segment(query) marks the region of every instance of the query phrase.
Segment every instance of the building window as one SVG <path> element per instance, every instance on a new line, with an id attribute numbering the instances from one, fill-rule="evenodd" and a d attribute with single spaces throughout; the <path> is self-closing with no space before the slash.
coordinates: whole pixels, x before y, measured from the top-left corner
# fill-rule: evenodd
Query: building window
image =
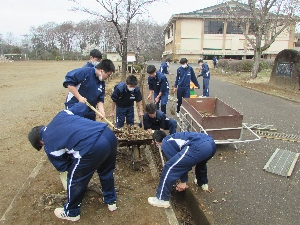
<path id="1" fill-rule="evenodd" d="M 224 25 L 222 21 L 215 21 L 205 20 L 204 27 L 204 33 L 207 34 L 222 34 L 223 32 Z"/>
<path id="2" fill-rule="evenodd" d="M 241 31 L 240 26 L 246 27 L 245 26 L 245 24 L 238 25 L 238 24 L 232 22 L 228 22 L 227 27 L 226 33 L 229 34 L 243 34 L 242 29 Z"/>

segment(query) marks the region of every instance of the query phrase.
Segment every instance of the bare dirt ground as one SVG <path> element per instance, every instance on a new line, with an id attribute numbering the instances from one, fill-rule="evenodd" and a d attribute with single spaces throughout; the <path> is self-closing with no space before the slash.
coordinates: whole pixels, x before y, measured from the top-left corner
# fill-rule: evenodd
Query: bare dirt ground
<path id="1" fill-rule="evenodd" d="M 1 82 L 0 87 L 1 93 L 0 97 L 1 103 L 1 122 L 0 148 L 1 156 L 0 160 L 1 176 L 0 203 L 1 224 L 56 224 L 69 223 L 56 218 L 53 211 L 56 207 L 60 207 L 65 200 L 66 195 L 60 180 L 59 174 L 49 162 L 43 151 L 38 152 L 33 149 L 27 139 L 27 134 L 32 127 L 41 124 L 48 124 L 57 113 L 64 108 L 64 100 L 68 90 L 61 86 L 66 73 L 72 69 L 81 67 L 85 62 L 41 62 L 17 62 L 0 64 L 0 72 Z M 106 204 L 103 204 L 100 190 L 98 177 L 94 176 L 86 193 L 82 206 L 81 218 L 78 224 L 167 224 L 166 216 L 164 211 L 152 206 L 147 203 L 147 198 L 154 195 L 158 180 L 153 178 L 148 167 L 146 160 L 142 160 L 140 169 L 136 171 L 132 170 L 131 152 L 126 148 L 120 148 L 117 157 L 117 166 L 115 172 L 115 183 L 119 190 L 117 202 L 118 210 L 112 213 L 108 211 Z M 107 83 L 107 91 L 120 80 L 116 78 Z M 109 98 L 106 103 L 109 104 Z"/>
<path id="2" fill-rule="evenodd" d="M 64 102 L 67 91 L 62 85 L 66 73 L 72 69 L 81 67 L 85 62 L 45 62 L 39 61 L 37 62 L 24 62 L 0 63 L 0 75 L 1 81 L 0 85 L 1 117 L 0 149 L 1 155 L 0 162 L 1 176 L 0 202 L 1 224 L 60 224 L 69 222 L 59 220 L 54 216 L 53 211 L 56 207 L 60 207 L 65 200 L 66 196 L 59 178 L 59 174 L 49 162 L 43 151 L 39 152 L 35 151 L 27 140 L 27 134 L 32 127 L 41 124 L 47 124 L 60 110 L 64 109 Z M 117 157 L 117 166 L 115 172 L 115 179 L 118 190 L 117 211 L 110 213 L 103 202 L 99 186 L 98 178 L 94 177 L 90 183 L 89 188 L 85 196 L 82 206 L 81 218 L 78 224 L 168 224 L 164 210 L 150 206 L 147 202 L 148 196 L 154 196 L 157 185 L 158 179 L 152 177 L 147 160 L 142 160 L 140 169 L 136 171 L 132 170 L 131 152 L 126 148 L 120 148 Z M 268 93 L 279 95 L 286 98 L 290 98 L 300 101 L 300 92 L 292 92 L 269 86 L 266 81 L 257 83 L 249 82 L 243 77 L 222 74 L 212 70 L 213 75 L 232 82 Z M 117 77 L 107 83 L 107 92 L 119 81 Z M 108 115 L 110 111 L 109 96 L 106 99 L 105 107 L 109 107 L 106 111 Z M 142 149 L 142 156 L 145 157 Z"/>

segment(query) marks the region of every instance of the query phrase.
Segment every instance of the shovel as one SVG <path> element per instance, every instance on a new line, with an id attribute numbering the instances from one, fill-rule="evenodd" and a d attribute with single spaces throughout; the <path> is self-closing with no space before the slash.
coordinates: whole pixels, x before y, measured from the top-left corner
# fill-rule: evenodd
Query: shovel
<path id="1" fill-rule="evenodd" d="M 174 90 L 173 96 L 173 100 L 170 110 L 171 115 L 175 115 L 175 106 L 174 105 L 176 97 L 175 96 L 175 92 Z"/>
<path id="2" fill-rule="evenodd" d="M 173 99 L 171 100 L 173 100 L 170 110 L 171 115 L 175 115 L 175 108 L 174 104 L 175 100 L 175 90 L 173 93 Z M 173 87 L 172 77 L 171 73 L 170 75 L 170 80 Z"/>
<path id="3" fill-rule="evenodd" d="M 114 132 L 123 132 L 121 131 L 113 125 L 114 124 L 107 119 L 108 118 L 103 117 L 103 115 L 89 103 L 85 100 L 85 104 L 89 107 L 98 115 L 104 119 L 108 124 L 108 125 L 112 127 Z"/>

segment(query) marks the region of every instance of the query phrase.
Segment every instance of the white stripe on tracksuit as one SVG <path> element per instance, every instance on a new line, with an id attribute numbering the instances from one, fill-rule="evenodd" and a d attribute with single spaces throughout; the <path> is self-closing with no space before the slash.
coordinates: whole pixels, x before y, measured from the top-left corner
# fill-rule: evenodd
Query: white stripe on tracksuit
<path id="1" fill-rule="evenodd" d="M 71 198 L 71 187 L 70 189 L 72 182 L 74 173 L 76 169 L 80 162 L 80 158 L 78 158 L 78 161 L 74 167 L 74 170 L 73 168 L 72 173 L 70 177 L 68 191 L 68 196 L 69 200 L 68 198 L 68 203 L 66 204 L 66 208 L 67 208 Z M 69 210 L 67 210 L 67 217 L 69 213 Z"/>
<path id="2" fill-rule="evenodd" d="M 171 169 L 179 163 L 186 154 L 189 148 L 189 147 L 188 145 L 186 149 L 180 158 L 170 167 L 165 176 L 163 182 L 160 194 L 159 195 L 159 199 L 161 199 L 161 198 L 165 184 L 165 183 L 170 171 L 171 171 Z"/>

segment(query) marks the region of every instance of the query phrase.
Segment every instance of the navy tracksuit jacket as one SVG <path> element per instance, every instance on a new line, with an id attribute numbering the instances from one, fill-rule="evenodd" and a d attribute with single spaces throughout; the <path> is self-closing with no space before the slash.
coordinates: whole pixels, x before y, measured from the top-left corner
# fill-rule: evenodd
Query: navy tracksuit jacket
<path id="1" fill-rule="evenodd" d="M 95 171 L 97 171 L 102 187 L 104 202 L 108 204 L 116 201 L 116 192 L 114 186 L 114 179 L 113 175 L 116 159 L 117 144 L 117 139 L 112 131 L 103 123 L 90 120 L 82 117 L 88 112 L 88 107 L 83 103 L 77 103 L 68 110 L 64 110 L 58 113 L 48 125 L 41 129 L 41 136 L 44 143 L 44 148 L 49 160 L 57 170 L 61 172 L 68 171 L 67 188 L 68 201 L 64 206 L 65 211 L 68 216 L 76 216 L 80 214 L 80 206 L 87 186 Z"/>
<path id="2" fill-rule="evenodd" d="M 86 67 L 91 68 L 95 68 L 95 67 L 92 63 L 88 61 L 83 67 L 84 69 Z"/>
<path id="3" fill-rule="evenodd" d="M 166 106 L 168 102 L 169 88 L 169 84 L 166 76 L 162 73 L 158 71 L 155 76 L 155 77 L 148 76 L 148 82 L 149 90 L 153 90 L 154 92 L 154 99 L 158 96 L 159 92 L 162 92 L 162 94 L 160 98 L 161 106 L 161 111 L 163 111 L 166 115 Z M 159 110 L 159 101 L 156 105 L 157 110 Z"/>
<path id="4" fill-rule="evenodd" d="M 160 67 L 160 71 L 159 69 L 160 72 L 165 74 L 169 74 L 167 62 L 163 62 Z"/>
<path id="5" fill-rule="evenodd" d="M 202 76 L 203 78 L 203 96 L 209 97 L 209 87 L 210 73 L 209 68 L 207 64 L 208 63 L 203 63 L 202 65 L 202 69 L 200 75 L 199 73 L 199 77 Z"/>
<path id="6" fill-rule="evenodd" d="M 153 130 L 161 130 L 159 129 L 169 130 L 170 135 L 171 134 L 175 133 L 177 128 L 177 124 L 176 120 L 172 119 L 169 119 L 162 111 L 158 110 L 157 110 L 154 118 L 151 118 L 148 113 L 145 113 L 143 117 L 143 121 L 144 129 L 146 130 L 151 128 Z"/>
<path id="7" fill-rule="evenodd" d="M 179 113 L 181 104 L 182 104 L 182 98 L 190 98 L 190 84 L 191 80 L 199 89 L 200 87 L 200 86 L 197 80 L 196 76 L 192 67 L 188 65 L 185 69 L 181 65 L 177 70 L 177 74 L 175 82 L 174 87 L 177 88 L 177 108 L 176 112 Z"/>
<path id="8" fill-rule="evenodd" d="M 156 196 L 158 199 L 168 201 L 170 197 L 171 191 L 173 186 L 178 179 L 182 182 L 188 182 L 188 173 L 195 165 L 195 172 L 198 184 L 200 186 L 208 183 L 207 174 L 207 169 L 206 164 L 209 159 L 214 156 L 216 150 L 216 146 L 214 141 L 211 136 L 203 133 L 191 132 L 178 132 L 168 136 L 163 139 L 161 148 L 165 155 L 168 160 L 165 165 L 162 172 L 158 188 L 157 189 Z"/>
<path id="9" fill-rule="evenodd" d="M 66 74 L 63 85 L 66 89 L 68 85 L 75 86 L 80 94 L 81 96 L 85 97 L 92 106 L 96 108 L 98 102 L 104 102 L 105 92 L 105 81 L 100 81 L 95 72 L 95 68 L 89 67 L 85 67 L 77 69 L 71 71 Z M 67 110 L 79 101 L 70 91 L 66 98 L 65 106 Z M 93 110 L 89 109 L 89 113 L 84 117 L 92 120 L 96 120 L 96 115 Z"/>
<path id="10" fill-rule="evenodd" d="M 134 101 L 138 102 L 142 100 L 142 96 L 139 88 L 137 85 L 133 91 L 129 91 L 125 82 L 121 82 L 115 86 L 111 98 L 116 104 L 116 122 L 117 128 L 120 128 L 124 126 L 125 119 L 126 117 L 126 124 L 129 125 L 133 125 L 134 123 Z"/>

